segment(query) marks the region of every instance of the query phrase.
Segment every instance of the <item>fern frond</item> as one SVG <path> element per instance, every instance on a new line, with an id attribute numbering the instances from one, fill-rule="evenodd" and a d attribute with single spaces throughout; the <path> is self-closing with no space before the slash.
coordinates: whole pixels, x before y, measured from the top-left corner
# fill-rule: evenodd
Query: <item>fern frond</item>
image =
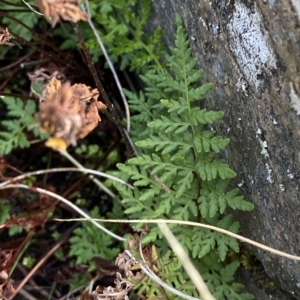
<path id="1" fill-rule="evenodd" d="M 167 135 L 154 136 L 154 135 L 146 139 L 141 141 L 136 142 L 136 145 L 141 148 L 145 148 L 150 149 L 154 148 L 155 151 L 162 151 L 162 154 L 167 154 L 179 149 L 184 149 L 185 151 L 189 151 L 192 147 L 193 146 L 188 144 L 183 141 L 175 141 L 171 140 Z"/>
<path id="2" fill-rule="evenodd" d="M 92 259 L 93 258 L 98 256 L 104 259 L 110 260 L 115 258 L 119 252 L 118 248 L 113 247 L 114 240 L 110 238 L 107 234 L 99 230 L 89 222 L 83 222 L 81 227 L 75 229 L 74 234 L 70 239 L 71 248 L 68 255 L 76 257 L 76 264 L 89 264 L 89 270 L 92 271 L 98 267 Z M 99 207 L 95 207 L 91 212 L 91 218 L 101 218 L 99 211 Z"/>
<path id="3" fill-rule="evenodd" d="M 131 93 L 127 93 L 134 110 L 138 111 L 140 104 L 141 115 L 132 120 L 147 120 L 148 130 L 141 130 L 148 135 L 138 140 L 136 145 L 146 151 L 141 156 L 129 159 L 126 165 L 119 164 L 118 168 L 132 179 L 135 187 L 133 191 L 123 186 L 118 189 L 123 197 L 123 202 L 127 207 L 126 213 L 133 218 L 162 218 L 199 221 L 226 229 L 234 232 L 238 231 L 239 223 L 233 221 L 232 216 L 225 214 L 227 208 L 250 210 L 254 207 L 238 195 L 238 189 L 227 191 L 229 180 L 237 175 L 222 158 L 216 155 L 229 144 L 229 139 L 218 136 L 205 126 L 219 120 L 223 117 L 223 112 L 217 111 L 208 111 L 200 106 L 200 101 L 204 99 L 212 87 L 211 83 L 199 86 L 199 81 L 203 75 L 203 71 L 197 69 L 197 60 L 192 57 L 188 39 L 184 29 L 181 25 L 177 31 L 175 43 L 177 47 L 171 49 L 171 56 L 167 56 L 167 68 L 156 72 L 148 72 L 142 79 L 146 85 L 144 95 L 137 96 Z M 181 244 L 194 260 L 210 289 L 219 300 L 231 295 L 243 297 L 240 285 L 234 285 L 233 275 L 238 266 L 237 262 L 226 266 L 226 259 L 229 249 L 238 252 L 239 246 L 236 240 L 209 230 L 196 228 L 184 228 L 173 223 L 171 228 Z M 168 247 L 163 245 L 162 236 L 157 226 L 152 226 L 150 232 L 143 239 L 143 243 L 154 242 L 161 246 L 161 251 L 167 251 Z M 144 286 L 140 291 L 145 291 L 158 299 L 162 293 L 157 289 Z M 161 276 L 170 275 L 171 268 L 164 267 Z M 181 280 L 174 280 L 169 283 L 180 288 Z M 135 126 L 144 127 L 136 122 Z M 183 289 L 186 293 L 188 284 Z M 190 295 L 195 294 L 189 289 Z"/>
<path id="4" fill-rule="evenodd" d="M 204 108 L 205 109 L 201 109 L 197 107 L 193 109 L 193 110 L 191 113 L 191 118 L 193 125 L 204 124 L 210 124 L 223 118 L 224 114 L 224 112 L 220 111 L 217 112 L 213 111 L 208 111 Z"/>
<path id="5" fill-rule="evenodd" d="M 153 128 L 157 128 L 160 130 L 164 130 L 165 133 L 169 133 L 174 132 L 175 134 L 179 134 L 187 131 L 190 125 L 189 123 L 184 122 L 180 122 L 180 119 L 177 119 L 177 122 L 173 122 L 171 121 L 167 118 L 163 116 L 161 116 L 161 120 L 158 119 L 149 123 L 148 122 L 148 127 Z"/>
<path id="6" fill-rule="evenodd" d="M 37 122 L 33 115 L 36 109 L 36 105 L 34 101 L 30 100 L 24 103 L 20 98 L 5 97 L 1 99 L 5 104 L 8 111 L 7 115 L 16 119 L 3 120 L 1 124 L 7 129 L 4 131 L 0 132 L 0 154 L 9 154 L 13 149 L 18 147 L 23 148 L 29 147 L 30 144 L 25 133 L 28 131 L 32 130 L 35 136 L 39 138 L 44 139 L 48 137 L 48 134 L 44 134 L 40 132 Z"/>

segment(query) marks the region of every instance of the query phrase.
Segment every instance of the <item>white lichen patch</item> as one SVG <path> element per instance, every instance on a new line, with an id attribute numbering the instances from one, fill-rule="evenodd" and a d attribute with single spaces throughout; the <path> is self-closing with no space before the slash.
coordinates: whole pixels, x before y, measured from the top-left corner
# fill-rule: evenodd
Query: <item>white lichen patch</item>
<path id="1" fill-rule="evenodd" d="M 240 2 L 235 2 L 235 10 L 231 19 L 227 26 L 230 36 L 230 46 L 235 55 L 237 62 L 247 81 L 251 86 L 257 90 L 260 90 L 264 85 L 263 79 L 260 75 L 264 72 L 269 73 L 269 69 L 276 69 L 276 59 L 273 50 L 268 43 L 269 35 L 264 26 L 262 17 L 255 3 L 252 10 Z"/>
<path id="2" fill-rule="evenodd" d="M 260 137 L 260 136 L 262 133 L 261 129 L 259 127 L 256 133 L 256 137 L 260 144 L 262 150 L 261 153 L 265 158 L 269 158 L 268 147 L 267 141 L 263 141 Z"/>
<path id="3" fill-rule="evenodd" d="M 248 97 L 248 95 L 249 95 L 247 90 L 248 88 L 248 84 L 241 76 L 238 80 L 237 84 L 236 82 L 237 91 L 241 90 L 244 95 Z"/>
<path id="4" fill-rule="evenodd" d="M 285 192 L 285 188 L 283 184 L 279 184 L 280 193 L 281 192 Z"/>
<path id="5" fill-rule="evenodd" d="M 212 24 L 208 24 L 211 26 L 213 34 L 216 35 L 219 33 L 219 28 L 220 30 L 219 25 Z"/>
<path id="6" fill-rule="evenodd" d="M 274 182 L 272 178 L 272 170 L 269 165 L 268 163 L 265 164 L 267 171 L 268 175 L 267 176 L 267 181 L 270 183 L 274 183 Z"/>
<path id="7" fill-rule="evenodd" d="M 242 179 L 242 183 L 241 181 L 238 185 L 238 187 L 242 187 L 244 185 L 244 181 Z"/>
<path id="8" fill-rule="evenodd" d="M 300 1 L 298 0 L 291 0 L 292 3 L 297 13 L 298 17 L 299 21 L 300 19 Z"/>
<path id="9" fill-rule="evenodd" d="M 267 150 L 268 146 L 266 141 L 264 141 L 260 140 L 260 144 L 262 148 L 261 154 L 266 158 L 269 158 L 269 154 Z"/>
<path id="10" fill-rule="evenodd" d="M 199 20 L 202 24 L 205 29 L 208 30 L 208 27 L 204 18 L 202 17 L 200 17 Z"/>
<path id="11" fill-rule="evenodd" d="M 289 95 L 291 100 L 291 104 L 290 102 L 292 108 L 296 111 L 297 115 L 299 115 L 300 113 L 300 98 L 296 93 L 292 82 L 291 81 L 289 85 L 290 87 L 290 93 Z"/>
<path id="12" fill-rule="evenodd" d="M 262 132 L 260 128 L 259 127 L 256 133 L 260 135 L 261 135 Z"/>
<path id="13" fill-rule="evenodd" d="M 295 176 L 291 173 L 290 172 L 288 168 L 287 173 L 287 177 L 288 175 L 289 179 L 293 179 L 294 177 Z"/>

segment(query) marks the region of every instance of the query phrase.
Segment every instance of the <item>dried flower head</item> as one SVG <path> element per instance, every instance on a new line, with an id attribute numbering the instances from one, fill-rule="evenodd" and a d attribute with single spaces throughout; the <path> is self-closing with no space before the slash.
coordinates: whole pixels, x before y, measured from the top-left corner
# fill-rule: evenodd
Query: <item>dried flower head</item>
<path id="1" fill-rule="evenodd" d="M 114 300 L 129 300 L 129 299 L 128 295 L 133 288 L 134 286 L 132 283 L 127 280 L 123 279 L 120 273 L 116 273 L 115 287 L 109 286 L 107 287 L 97 286 L 96 290 L 89 295 L 93 296 L 92 300 L 93 299 Z"/>
<path id="2" fill-rule="evenodd" d="M 9 40 L 11 36 L 8 30 L 8 28 L 2 29 L 4 28 L 0 28 L 0 45 L 2 45 L 6 43 L 8 40 L 9 42 Z"/>
<path id="3" fill-rule="evenodd" d="M 53 137 L 47 145 L 59 149 L 63 149 L 62 140 L 65 141 L 66 145 L 76 145 L 77 140 L 83 138 L 94 129 L 101 120 L 98 111 L 106 109 L 106 105 L 99 101 L 98 100 L 99 93 L 97 89 L 93 89 L 83 84 L 76 84 L 72 85 L 68 82 L 63 83 L 59 80 L 53 77 L 48 84 L 44 87 L 43 94 L 40 100 L 40 111 L 37 115 L 42 130 L 47 132 Z M 59 147 L 55 147 L 55 145 L 59 145 Z"/>
<path id="4" fill-rule="evenodd" d="M 47 18 L 51 18 L 52 22 L 52 27 L 54 27 L 59 20 L 60 17 L 64 20 L 69 21 L 76 23 L 80 20 L 88 21 L 88 15 L 82 11 L 79 7 L 80 0 L 35 0 L 39 7 L 41 11 L 45 16 Z"/>

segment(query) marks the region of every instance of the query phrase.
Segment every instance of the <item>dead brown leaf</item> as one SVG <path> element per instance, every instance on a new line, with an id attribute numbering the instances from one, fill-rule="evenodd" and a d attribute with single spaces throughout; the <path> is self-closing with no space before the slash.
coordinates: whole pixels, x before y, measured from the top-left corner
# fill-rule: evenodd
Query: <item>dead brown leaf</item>
<path id="1" fill-rule="evenodd" d="M 0 272 L 7 271 L 9 270 L 13 262 L 12 259 L 14 258 L 13 255 L 13 250 L 5 250 L 0 248 Z M 1 274 L 0 276 L 0 282 L 1 280 Z M 2 245 L 1 247 L 3 247 Z"/>
<path id="2" fill-rule="evenodd" d="M 0 45 L 2 45 L 6 43 L 8 40 L 9 42 L 9 40 L 11 36 L 8 30 L 8 28 L 2 29 L 4 28 L 0 28 Z"/>
<path id="3" fill-rule="evenodd" d="M 134 285 L 128 281 L 124 280 L 121 275 L 120 273 L 116 273 L 115 287 L 110 286 L 104 288 L 100 286 L 99 285 L 93 293 L 92 291 L 92 295 L 96 297 L 96 299 L 107 300 L 129 300 L 128 294 L 132 289 Z"/>
<path id="4" fill-rule="evenodd" d="M 138 260 L 134 260 L 129 257 L 125 252 L 119 254 L 115 261 L 115 264 L 122 270 L 124 270 L 124 274 L 126 278 L 133 279 L 140 279 L 142 276 L 141 272 L 139 272 L 140 269 L 138 265 L 143 262 L 139 262 Z M 138 271 L 134 270 L 137 269 Z"/>
<path id="5" fill-rule="evenodd" d="M 9 276 L 6 271 L 1 271 L 0 274 L 0 299 L 6 300 L 4 299 L 9 299 L 15 294 L 15 290 L 11 283 L 10 284 L 10 280 Z"/>
<path id="6" fill-rule="evenodd" d="M 61 17 L 63 20 L 70 21 L 75 23 L 81 20 L 86 21 L 88 20 L 88 15 L 82 11 L 79 7 L 80 0 L 35 0 L 39 7 L 41 11 L 47 19 L 51 18 L 52 22 L 52 27 L 54 27 L 59 20 Z"/>
<path id="7" fill-rule="evenodd" d="M 44 215 L 46 214 L 41 213 L 37 215 L 31 215 L 29 214 L 25 216 L 13 216 L 3 224 L 0 225 L 0 228 L 10 228 L 14 226 L 19 226 L 23 228 L 32 229 L 33 229 L 40 226 L 43 227 L 44 227 L 44 225 L 47 220 L 47 216 Z"/>

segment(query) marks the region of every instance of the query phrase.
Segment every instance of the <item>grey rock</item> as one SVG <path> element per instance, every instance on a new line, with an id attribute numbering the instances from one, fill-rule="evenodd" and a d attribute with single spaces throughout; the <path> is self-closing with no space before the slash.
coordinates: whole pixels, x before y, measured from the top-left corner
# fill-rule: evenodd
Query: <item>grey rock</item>
<path id="1" fill-rule="evenodd" d="M 300 209 L 299 179 L 300 169 L 300 94 L 300 7 L 299 0 L 203 0 L 199 1 L 189 0 L 153 0 L 153 13 L 151 19 L 151 28 L 161 27 L 164 31 L 164 37 L 166 45 L 172 45 L 175 31 L 175 12 L 179 13 L 183 18 L 194 54 L 198 59 L 200 68 L 206 70 L 205 81 L 214 83 L 214 88 L 206 102 L 208 108 L 225 111 L 225 118 L 213 128 L 220 134 L 231 139 L 230 146 L 224 154 L 230 165 L 238 174 L 235 184 L 243 182 L 241 193 L 256 206 L 254 211 L 249 213 L 235 212 L 235 216 L 241 223 L 241 232 L 244 236 L 290 254 L 300 255 L 299 233 Z M 277 285 L 285 293 L 271 296 L 253 283 L 246 279 L 247 287 L 256 295 L 257 299 L 300 299 L 300 262 L 288 259 L 245 245 L 261 262 L 266 273 Z"/>

